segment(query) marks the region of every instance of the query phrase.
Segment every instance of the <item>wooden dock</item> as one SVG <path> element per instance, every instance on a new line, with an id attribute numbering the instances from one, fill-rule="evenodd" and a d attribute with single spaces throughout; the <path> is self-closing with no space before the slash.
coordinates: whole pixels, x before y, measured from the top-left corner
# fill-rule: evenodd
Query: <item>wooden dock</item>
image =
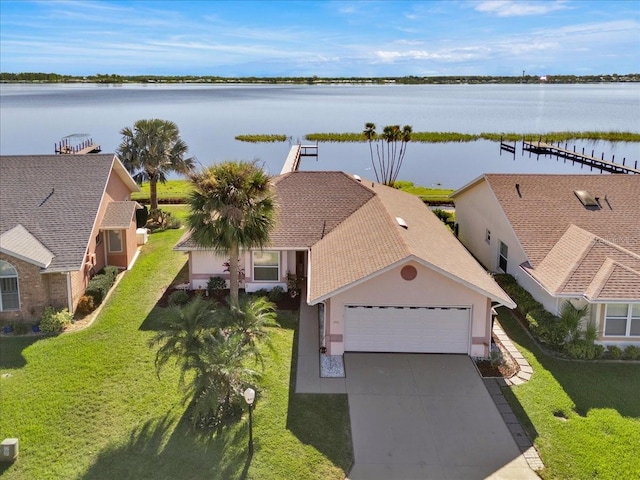
<path id="1" fill-rule="evenodd" d="M 318 145 L 303 145 L 299 144 L 291 147 L 290 151 L 286 159 L 280 174 L 282 174 L 297 171 L 300 163 L 301 157 L 313 157 L 318 158 Z"/>
<path id="2" fill-rule="evenodd" d="M 522 139 L 522 154 L 526 151 L 539 155 L 545 155 L 554 156 L 590 167 L 591 172 L 595 169 L 603 172 L 627 174 L 640 174 L 640 169 L 638 169 L 638 161 L 634 161 L 633 166 L 627 164 L 626 158 L 623 158 L 622 163 L 615 163 L 615 156 L 610 160 L 605 160 L 603 152 L 600 158 L 596 157 L 592 149 L 590 156 L 585 151 L 583 147 L 580 153 L 573 146 L 573 150 L 568 149 L 566 144 L 562 148 L 559 142 L 557 146 L 543 141 L 529 142 Z M 508 143 L 500 140 L 500 150 L 509 152 L 515 156 L 516 146 L 516 142 Z"/>
<path id="3" fill-rule="evenodd" d="M 54 149 L 56 154 L 62 154 L 81 155 L 93 153 L 99 153 L 101 149 L 100 145 L 95 144 L 92 139 L 85 134 L 75 134 L 64 138 L 59 142 L 55 144 Z"/>

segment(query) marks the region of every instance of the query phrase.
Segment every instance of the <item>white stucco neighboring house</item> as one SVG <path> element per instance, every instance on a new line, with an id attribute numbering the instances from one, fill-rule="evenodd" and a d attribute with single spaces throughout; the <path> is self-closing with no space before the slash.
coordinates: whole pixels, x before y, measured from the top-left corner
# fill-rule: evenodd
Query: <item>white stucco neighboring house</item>
<path id="1" fill-rule="evenodd" d="M 243 286 L 248 292 L 279 285 L 286 289 L 288 273 L 304 279 L 307 304 L 322 305 L 320 322 L 323 341 L 329 355 L 340 355 L 347 351 L 456 353 L 487 357 L 491 339 L 492 307 L 498 305 L 514 308 L 515 304 L 445 226 L 417 197 L 383 185 L 362 180 L 342 172 L 310 172 L 296 171 L 273 178 L 277 203 L 277 225 L 268 246 L 261 250 L 243 252 L 240 267 L 245 273 Z M 198 248 L 187 233 L 174 248 L 189 253 L 189 280 L 191 288 L 205 288 L 210 276 L 229 278 L 224 266 L 228 260 L 211 251 Z"/>
<path id="2" fill-rule="evenodd" d="M 505 174 L 484 174 L 452 194 L 455 204 L 459 239 L 489 271 L 509 273 L 550 312 L 559 314 L 563 303 L 568 299 L 577 306 L 590 305 L 590 319 L 598 325 L 598 343 L 623 347 L 629 344 L 640 344 L 640 175 L 608 174 L 595 175 Z"/>

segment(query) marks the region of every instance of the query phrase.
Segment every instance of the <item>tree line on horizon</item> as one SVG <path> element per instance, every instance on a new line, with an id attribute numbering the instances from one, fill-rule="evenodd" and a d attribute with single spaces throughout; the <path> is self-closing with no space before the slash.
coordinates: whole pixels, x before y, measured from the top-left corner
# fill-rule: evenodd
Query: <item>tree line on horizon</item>
<path id="1" fill-rule="evenodd" d="M 44 83 L 98 83 L 111 84 L 134 83 L 224 83 L 299 84 L 354 83 L 395 84 L 525 84 L 549 83 L 554 84 L 640 82 L 640 73 L 588 75 L 549 75 L 485 76 L 481 75 L 463 76 L 417 76 L 413 75 L 397 77 L 393 76 L 383 77 L 340 77 L 298 76 L 258 77 L 254 76 L 240 77 L 229 77 L 210 75 L 139 75 L 97 74 L 88 76 L 68 75 L 56 73 L 32 72 L 11 73 L 7 72 L 0 72 L 0 82 L 5 83 L 23 82 Z"/>

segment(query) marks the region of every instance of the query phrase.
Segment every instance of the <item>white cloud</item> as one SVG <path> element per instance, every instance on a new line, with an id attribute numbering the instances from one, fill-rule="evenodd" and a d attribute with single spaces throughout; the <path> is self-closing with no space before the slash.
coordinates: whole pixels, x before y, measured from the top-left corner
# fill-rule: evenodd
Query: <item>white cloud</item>
<path id="1" fill-rule="evenodd" d="M 541 15 L 547 14 L 551 12 L 568 8 L 565 0 L 557 0 L 550 2 L 535 1 L 499 0 L 487 0 L 479 3 L 475 8 L 476 11 L 492 14 L 502 17 Z"/>

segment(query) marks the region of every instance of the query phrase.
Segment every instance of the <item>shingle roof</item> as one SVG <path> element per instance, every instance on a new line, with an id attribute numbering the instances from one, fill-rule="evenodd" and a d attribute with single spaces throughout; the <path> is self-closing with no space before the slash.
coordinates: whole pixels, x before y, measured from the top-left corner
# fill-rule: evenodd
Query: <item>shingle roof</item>
<path id="1" fill-rule="evenodd" d="M 553 295 L 584 295 L 592 300 L 615 299 L 640 300 L 640 280 L 634 273 L 640 270 L 640 175 L 547 175 L 525 174 L 487 174 L 455 193 L 454 197 L 483 180 L 489 184 L 512 227 L 529 261 L 522 267 Z M 576 190 L 585 190 L 598 199 L 599 207 L 585 207 L 575 195 Z M 609 274 L 602 270 L 606 263 L 609 267 Z M 611 267 L 611 261 L 615 262 L 616 268 Z"/>
<path id="2" fill-rule="evenodd" d="M 123 180 L 127 178 L 125 169 L 113 154 L 79 155 L 0 156 L 0 233 L 6 232 L 19 224 L 23 225 L 54 257 L 45 271 L 50 272 L 77 270 L 81 268 L 93 226 L 112 168 Z M 129 176 L 129 186 L 133 191 L 137 188 Z"/>
<path id="3" fill-rule="evenodd" d="M 46 268 L 51 262 L 54 256 L 46 247 L 44 247 L 23 225 L 19 224 L 11 229 L 6 231 L 0 235 L 0 251 L 11 256 L 15 257 L 36 265 L 42 268 Z"/>
<path id="4" fill-rule="evenodd" d="M 101 229 L 106 230 L 119 230 L 128 228 L 131 224 L 136 209 L 141 206 L 135 201 L 115 201 L 108 204 L 100 226 Z"/>
<path id="5" fill-rule="evenodd" d="M 274 178 L 277 203 L 277 227 L 271 238 L 271 247 L 283 249 L 306 249 L 311 247 L 309 300 L 314 303 L 338 291 L 383 271 L 399 262 L 415 260 L 505 305 L 515 306 L 511 300 L 438 219 L 428 209 L 419 198 L 392 188 L 370 182 L 360 181 L 342 172 L 315 172 L 295 171 Z M 197 249 L 187 232 L 174 248 L 187 251 Z M 395 217 L 403 217 L 409 225 L 408 230 L 399 226 Z"/>
<path id="6" fill-rule="evenodd" d="M 372 192 L 343 172 L 305 172 L 295 171 L 278 176 L 273 179 L 276 201 L 276 226 L 270 237 L 270 246 L 274 248 L 295 249 L 306 249 L 326 235 L 375 195 Z M 195 250 L 199 247 L 190 239 L 190 233 L 186 232 L 175 247 L 176 250 Z"/>
<path id="7" fill-rule="evenodd" d="M 412 259 L 498 302 L 514 307 L 512 301 L 436 216 L 417 197 L 376 183 L 371 190 L 375 196 L 311 249 L 311 265 L 312 277 L 309 298 L 312 303 L 318 302 L 339 290 L 399 263 Z M 409 228 L 401 227 L 395 217 L 403 218 Z M 344 258 L 349 258 L 349 267 L 344 269 Z"/>

